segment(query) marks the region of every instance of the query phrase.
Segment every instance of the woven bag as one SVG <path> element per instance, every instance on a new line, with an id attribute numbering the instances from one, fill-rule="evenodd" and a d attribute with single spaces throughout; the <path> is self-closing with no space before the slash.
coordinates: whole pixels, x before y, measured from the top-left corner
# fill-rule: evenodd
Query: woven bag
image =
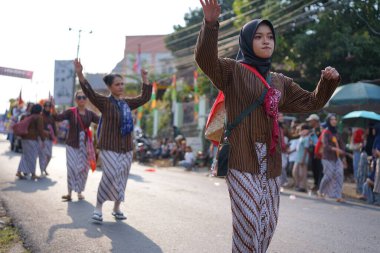
<path id="1" fill-rule="evenodd" d="M 211 141 L 216 145 L 218 144 L 220 140 L 224 130 L 224 126 L 226 114 L 226 112 L 224 104 L 224 94 L 220 91 L 210 111 L 210 113 L 208 117 L 205 129 L 205 138 Z"/>
<path id="2" fill-rule="evenodd" d="M 205 132 L 205 136 L 208 140 L 212 141 L 219 142 L 223 133 L 224 129 L 224 125 L 226 113 L 224 105 L 224 102 L 219 104 L 215 110 L 215 113 L 210 121 L 209 125 L 206 128 Z"/>

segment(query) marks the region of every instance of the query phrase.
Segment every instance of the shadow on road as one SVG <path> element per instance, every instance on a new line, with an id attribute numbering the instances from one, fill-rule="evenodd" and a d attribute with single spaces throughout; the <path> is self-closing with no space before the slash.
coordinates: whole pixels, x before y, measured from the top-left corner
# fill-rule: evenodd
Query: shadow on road
<path id="1" fill-rule="evenodd" d="M 128 178 L 129 179 L 133 180 L 137 182 L 144 182 L 144 178 L 142 176 L 134 174 L 130 174 Z"/>
<path id="2" fill-rule="evenodd" d="M 9 160 L 13 159 L 11 158 L 21 157 L 22 155 L 22 153 L 18 153 L 10 150 L 8 150 L 6 151 L 1 154 L 0 155 L 1 156 L 8 157 Z"/>
<path id="3" fill-rule="evenodd" d="M 104 236 L 108 237 L 112 243 L 112 252 L 140 252 L 149 253 L 147 252 L 158 253 L 163 252 L 159 246 L 142 233 L 127 224 L 126 221 L 105 221 L 101 224 L 92 223 L 90 217 L 94 209 L 93 205 L 86 201 L 80 201 L 78 202 L 68 202 L 67 214 L 72 218 L 72 222 L 65 224 L 57 224 L 50 227 L 47 242 L 48 243 L 54 240 L 54 235 L 57 231 L 62 229 L 67 230 L 67 229 L 76 230 L 78 229 L 85 230 L 84 235 L 94 239 Z"/>
<path id="4" fill-rule="evenodd" d="M 21 179 L 15 179 L 15 181 L 9 182 L 7 183 L 11 185 L 4 189 L 1 191 L 19 191 L 27 193 L 35 192 L 39 190 L 42 191 L 48 190 L 50 187 L 54 186 L 57 182 L 47 177 L 43 177 L 36 180 L 25 179 L 19 180 Z"/>

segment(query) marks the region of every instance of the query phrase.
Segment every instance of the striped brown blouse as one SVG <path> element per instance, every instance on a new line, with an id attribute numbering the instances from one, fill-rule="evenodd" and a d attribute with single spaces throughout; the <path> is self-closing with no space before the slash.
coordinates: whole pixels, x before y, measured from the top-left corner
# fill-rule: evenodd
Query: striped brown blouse
<path id="1" fill-rule="evenodd" d="M 218 58 L 218 37 L 219 23 L 207 23 L 205 20 L 199 35 L 195 51 L 195 59 L 198 65 L 209 78 L 217 88 L 223 92 L 225 96 L 225 104 L 227 117 L 229 122 L 233 121 L 240 113 L 256 100 L 262 93 L 264 89 L 264 85 L 259 78 L 238 62 L 232 59 L 224 58 Z M 271 118 L 267 117 L 262 107 L 259 107 L 243 120 L 233 131 L 229 139 L 231 146 L 230 145 L 229 168 L 237 169 L 244 172 L 259 173 L 259 162 L 255 151 L 254 142 L 266 143 L 268 150 L 270 144 L 272 127 L 273 123 Z M 329 99 L 338 85 L 339 81 L 321 79 L 313 93 L 303 89 L 290 78 L 278 73 L 271 73 L 271 85 L 281 92 L 281 97 L 279 105 L 279 111 L 286 113 L 303 113 L 316 111 L 321 109 Z M 279 143 L 275 153 L 271 156 L 268 155 L 268 177 L 272 178 L 281 175 L 281 149 Z"/>
<path id="2" fill-rule="evenodd" d="M 338 158 L 336 151 L 334 151 L 333 152 L 332 147 L 337 147 L 337 146 L 338 143 L 338 148 L 344 150 L 345 148 L 344 142 L 339 134 L 333 134 L 329 131 L 323 134 L 323 136 L 322 140 L 323 146 L 322 159 L 333 161 L 336 161 Z M 332 140 L 335 136 L 337 143 L 337 144 Z"/>
<path id="3" fill-rule="evenodd" d="M 28 132 L 27 134 L 22 136 L 22 139 L 31 140 L 37 140 L 39 136 L 43 141 L 48 135 L 48 134 L 45 130 L 44 132 L 43 123 L 43 119 L 41 115 L 39 114 L 33 114 L 35 115 L 31 115 L 27 116 L 28 117 L 33 117 L 33 119 L 30 123 L 28 127 Z M 25 118 L 26 116 L 24 116 L 21 119 L 21 120 Z"/>
<path id="4" fill-rule="evenodd" d="M 132 134 L 129 134 L 123 137 L 122 137 L 120 129 L 120 116 L 118 106 L 111 102 L 110 97 L 101 95 L 95 92 L 90 85 L 86 79 L 84 82 L 80 82 L 82 89 L 85 94 L 89 99 L 93 105 L 97 107 L 102 114 L 102 126 L 101 124 L 99 139 L 97 144 L 99 149 L 113 151 L 119 153 L 125 153 L 129 151 L 133 150 Z M 131 110 L 133 110 L 143 105 L 150 100 L 152 91 L 152 85 L 142 84 L 142 91 L 140 95 L 136 97 L 124 98 L 124 101 L 127 103 Z"/>
<path id="5" fill-rule="evenodd" d="M 51 125 L 53 129 L 54 134 L 56 135 L 57 133 L 55 122 L 55 121 L 52 115 L 47 115 L 42 112 L 42 115 L 41 113 L 43 120 L 44 130 L 48 131 L 50 133 L 49 127 L 47 126 Z M 47 139 L 52 140 L 52 136 L 49 134 L 47 138 Z"/>
<path id="6" fill-rule="evenodd" d="M 80 132 L 84 130 L 81 125 L 76 115 L 72 110 L 73 109 L 69 109 L 64 111 L 64 112 L 60 114 L 55 114 L 57 113 L 52 114 L 54 120 L 59 121 L 68 120 L 69 122 L 69 132 L 68 136 L 66 140 L 66 145 L 68 145 L 74 148 L 79 148 L 79 136 Z M 87 109 L 86 109 L 84 114 L 78 114 L 80 117 L 83 124 L 84 128 L 88 128 L 91 124 L 92 123 L 96 123 L 96 125 L 99 121 L 99 116 L 94 113 L 94 112 Z"/>

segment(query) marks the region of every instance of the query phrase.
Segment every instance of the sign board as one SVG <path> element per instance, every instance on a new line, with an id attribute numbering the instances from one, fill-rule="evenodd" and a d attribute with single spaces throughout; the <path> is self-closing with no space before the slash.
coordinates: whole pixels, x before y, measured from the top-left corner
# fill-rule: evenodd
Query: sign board
<path id="1" fill-rule="evenodd" d="M 75 76 L 74 65 L 72 60 L 56 60 L 55 63 L 54 86 L 54 99 L 56 105 L 73 105 L 74 94 Z"/>
<path id="2" fill-rule="evenodd" d="M 33 75 L 33 71 L 29 71 L 16 69 L 3 67 L 0 67 L 0 75 L 10 76 L 15 77 L 28 79 L 32 79 Z"/>

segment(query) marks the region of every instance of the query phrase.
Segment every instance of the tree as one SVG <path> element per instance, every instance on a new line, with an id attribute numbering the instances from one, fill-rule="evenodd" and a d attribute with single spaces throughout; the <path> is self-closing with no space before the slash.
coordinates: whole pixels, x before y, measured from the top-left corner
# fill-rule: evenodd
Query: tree
<path id="1" fill-rule="evenodd" d="M 342 78 L 342 83 L 350 83 L 365 79 L 374 79 L 379 77 L 380 69 L 379 61 L 380 63 L 380 37 L 373 31 L 377 30 L 380 31 L 380 26 L 379 1 L 338 1 L 333 7 L 327 9 L 318 15 L 316 22 L 310 25 L 305 33 L 298 34 L 295 39 L 295 48 L 294 61 L 301 67 L 304 74 L 310 81 L 316 82 L 319 78 L 321 69 L 330 65 L 335 67 L 339 71 Z"/>

